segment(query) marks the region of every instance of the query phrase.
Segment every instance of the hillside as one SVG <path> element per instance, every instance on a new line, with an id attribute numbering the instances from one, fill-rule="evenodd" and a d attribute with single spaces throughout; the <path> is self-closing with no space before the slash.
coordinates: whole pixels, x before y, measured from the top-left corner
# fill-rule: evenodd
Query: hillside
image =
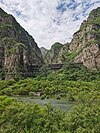
<path id="1" fill-rule="evenodd" d="M 55 43 L 51 46 L 51 49 L 47 51 L 47 52 L 44 56 L 44 62 L 47 64 L 57 63 L 58 62 L 57 59 L 58 56 L 60 51 L 63 46 L 63 44 L 57 42 Z"/>
<path id="2" fill-rule="evenodd" d="M 29 35 L 27 31 L 25 31 L 15 19 L 12 15 L 10 15 L 5 12 L 0 8 L 0 41 L 1 39 L 0 48 L 0 71 L 1 78 L 4 78 L 8 79 L 14 77 L 21 76 L 32 76 L 32 75 L 34 71 L 34 66 L 38 65 L 39 66 L 43 65 L 43 60 L 41 52 L 33 38 Z"/>
<path id="3" fill-rule="evenodd" d="M 100 8 L 96 8 L 98 9 L 94 9 L 90 14 L 87 20 L 88 21 L 84 21 L 81 26 L 78 32 L 77 32 L 73 35 L 73 39 L 72 40 L 69 48 L 71 53 L 75 55 L 73 56 L 74 62 L 81 63 L 88 68 L 93 68 L 91 69 L 100 68 Z"/>
<path id="4" fill-rule="evenodd" d="M 50 62 L 53 63 L 57 63 L 55 62 L 62 63 L 69 63 L 73 62 L 76 63 L 80 63 L 87 67 L 87 68 L 92 69 L 100 68 L 100 7 L 97 7 L 99 8 L 93 10 L 90 14 L 87 20 L 84 20 L 80 27 L 80 28 L 75 34 L 74 32 L 73 38 L 71 42 L 66 44 L 62 47 L 60 48 L 62 49 L 58 51 L 60 52 L 56 54 L 56 59 L 54 53 L 55 52 L 51 52 L 52 53 L 49 55 Z M 46 55 L 46 60 L 48 60 L 48 55 Z M 51 60 L 51 56 L 50 56 L 51 54 L 52 56 L 53 60 Z M 52 47 L 51 49 L 50 51 L 52 51 Z"/>
<path id="5" fill-rule="evenodd" d="M 43 57 L 44 59 L 44 57 L 47 53 L 48 50 L 46 48 L 42 47 L 40 49 Z"/>

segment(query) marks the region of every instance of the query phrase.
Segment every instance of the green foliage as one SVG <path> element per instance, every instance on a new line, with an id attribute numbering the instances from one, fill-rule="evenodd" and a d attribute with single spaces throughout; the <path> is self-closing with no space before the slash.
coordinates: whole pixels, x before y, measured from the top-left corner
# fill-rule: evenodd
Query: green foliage
<path id="1" fill-rule="evenodd" d="M 0 24 L 0 30 L 7 29 L 8 28 L 12 28 L 12 25 L 8 24 L 10 25 L 6 24 L 2 24 L 1 26 Z"/>
<path id="2" fill-rule="evenodd" d="M 68 52 L 65 51 L 62 57 L 62 59 L 65 63 L 65 61 L 68 62 L 72 61 L 78 54 L 80 52 L 75 51 L 77 52 L 70 52 L 72 53 Z"/>
<path id="3" fill-rule="evenodd" d="M 36 104 L 34 105 L 22 103 L 17 102 L 13 99 L 12 99 L 4 96 L 0 97 L 0 126 L 1 124 L 0 131 L 2 133 L 6 133 L 10 132 L 23 133 L 29 132 L 30 133 L 58 133 L 59 131 L 63 131 L 62 125 L 62 121 L 64 117 L 64 113 L 61 112 L 56 110 L 52 107 L 50 105 L 46 105 L 43 107 L 41 107 Z"/>
<path id="4" fill-rule="evenodd" d="M 4 17 L 8 17 L 9 16 L 5 11 L 0 8 L 0 16 Z"/>
<path id="5" fill-rule="evenodd" d="M 93 104 L 89 105 L 80 104 L 74 107 L 67 115 L 65 119 L 66 123 L 66 128 L 72 133 L 99 133 L 100 131 L 100 107 L 98 103 L 95 104 L 94 102 Z"/>
<path id="6" fill-rule="evenodd" d="M 57 54 L 63 46 L 61 43 L 57 42 L 56 43 L 52 45 L 51 49 L 55 49 L 53 50 L 57 53 L 54 54 Z"/>
<path id="7" fill-rule="evenodd" d="M 95 19 L 90 21 L 89 23 L 92 24 L 100 25 L 100 17 L 99 17 L 95 18 Z"/>
<path id="8" fill-rule="evenodd" d="M 41 100 L 43 100 L 47 97 L 46 96 L 45 94 L 41 96 Z"/>
<path id="9" fill-rule="evenodd" d="M 7 133 L 11 132 L 22 133 L 30 132 L 28 133 L 81 133 L 79 132 L 85 133 L 85 132 L 89 133 L 93 132 L 94 133 L 99 133 L 100 131 L 100 104 L 99 106 L 100 101 L 100 97 L 98 97 L 98 94 L 92 91 L 92 92 L 88 94 L 87 92 L 85 93 L 83 93 L 87 96 L 85 97 L 82 95 L 84 102 L 80 103 L 79 104 L 74 106 L 69 112 L 64 112 L 64 113 L 60 111 L 55 109 L 55 108 L 48 104 L 41 107 L 39 105 L 35 104 L 33 105 L 29 103 L 29 104 L 24 103 L 20 102 L 17 101 L 12 98 L 9 98 L 5 96 L 0 96 L 0 126 L 1 124 L 0 131 L 2 133 Z M 100 83 L 99 86 L 97 87 L 100 87 Z"/>
<path id="10" fill-rule="evenodd" d="M 58 100 L 62 99 L 61 98 L 59 95 L 55 98 Z"/>
<path id="11" fill-rule="evenodd" d="M 21 80 L 17 82 L 14 81 L 12 84 L 9 84 L 10 80 L 9 82 L 7 81 L 0 81 L 1 85 L 0 86 L 1 87 L 0 90 L 0 95 L 27 95 L 31 96 L 38 92 L 41 93 L 41 94 L 44 100 L 44 95 L 46 99 L 46 96 L 54 96 L 56 93 L 56 95 L 60 95 L 60 97 L 66 97 L 70 100 L 75 101 L 73 100 L 81 99 L 80 96 L 83 92 L 84 97 L 86 95 L 84 94 L 94 91 L 98 91 L 99 86 L 100 82 L 98 81 L 87 82 L 81 81 L 71 81 L 63 80 L 65 81 L 59 79 L 55 81 L 43 80 L 37 81 L 39 80 L 27 79 L 24 80 Z"/>
<path id="12" fill-rule="evenodd" d="M 0 80 L 0 95 L 27 95 L 32 96 L 38 92 L 41 94 L 41 99 L 48 98 L 52 96 L 59 96 L 56 98 L 60 99 L 58 98 L 66 97 L 70 102 L 76 101 L 77 105 L 67 112 L 62 112 L 57 110 L 53 107 L 50 106 L 52 105 L 45 105 L 41 107 L 39 105 L 30 103 L 27 104 L 19 101 L 19 102 L 11 98 L 9 98 L 5 96 L 0 96 L 0 126 L 1 124 L 0 131 L 2 133 L 7 133 L 11 132 L 22 133 L 81 133 L 93 133 L 99 133 L 100 131 L 100 104 L 99 106 L 100 100 L 100 71 L 91 71 L 87 69 L 82 66 L 77 64 L 73 66 L 73 64 L 67 65 L 69 64 L 65 65 L 63 69 L 56 72 L 52 72 L 45 75 L 41 74 L 37 77 L 33 79 L 29 78 L 22 80 L 17 81 L 13 80 L 8 81 L 4 80 Z"/>

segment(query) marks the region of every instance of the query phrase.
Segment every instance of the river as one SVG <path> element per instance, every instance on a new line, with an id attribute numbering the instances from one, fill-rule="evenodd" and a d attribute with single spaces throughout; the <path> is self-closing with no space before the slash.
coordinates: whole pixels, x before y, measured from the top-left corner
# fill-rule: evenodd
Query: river
<path id="1" fill-rule="evenodd" d="M 75 102 L 68 101 L 68 99 L 64 98 L 62 98 L 58 100 L 54 98 L 51 98 L 42 100 L 38 97 L 33 97 L 33 98 L 26 96 L 14 96 L 13 98 L 17 100 L 17 101 L 26 102 L 24 103 L 28 102 L 26 103 L 32 103 L 33 104 L 37 103 L 41 106 L 45 105 L 45 104 L 49 103 L 54 107 L 60 110 L 65 112 L 66 111 L 67 111 L 77 103 Z"/>

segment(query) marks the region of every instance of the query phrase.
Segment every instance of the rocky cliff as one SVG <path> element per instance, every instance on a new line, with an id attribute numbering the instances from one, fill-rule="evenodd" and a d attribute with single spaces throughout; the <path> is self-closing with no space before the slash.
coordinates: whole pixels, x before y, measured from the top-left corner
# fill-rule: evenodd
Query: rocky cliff
<path id="1" fill-rule="evenodd" d="M 60 63 L 67 62 L 81 63 L 88 68 L 93 69 L 100 68 L 100 7 L 98 8 L 93 10 L 90 14 L 87 20 L 83 21 L 83 23 L 81 25 L 79 30 L 73 35 L 73 39 L 72 39 L 71 43 L 68 43 L 64 45 L 61 49 L 59 53 L 56 61 L 60 60 Z"/>
<path id="2" fill-rule="evenodd" d="M 60 51 L 63 46 L 63 44 L 56 42 L 56 43 L 52 45 L 50 50 L 48 50 L 46 54 L 44 56 L 44 60 L 46 64 L 48 64 L 57 63 L 58 61 L 58 56 Z"/>
<path id="3" fill-rule="evenodd" d="M 44 59 L 44 57 L 47 53 L 48 50 L 46 48 L 42 47 L 40 49 L 43 57 Z"/>
<path id="4" fill-rule="evenodd" d="M 0 67 L 1 79 L 2 77 L 2 76 L 7 79 L 10 78 L 15 77 L 19 75 L 26 75 L 24 76 L 32 75 L 32 74 L 34 71 L 34 66 L 40 66 L 43 64 L 43 60 L 41 52 L 33 38 L 28 33 L 28 32 L 23 29 L 15 19 L 12 15 L 10 15 L 5 12 L 0 8 Z"/>

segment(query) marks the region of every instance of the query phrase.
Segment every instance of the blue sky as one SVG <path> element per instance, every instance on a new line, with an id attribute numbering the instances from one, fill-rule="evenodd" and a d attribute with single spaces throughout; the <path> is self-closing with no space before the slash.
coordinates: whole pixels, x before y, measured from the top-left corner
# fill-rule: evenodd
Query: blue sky
<path id="1" fill-rule="evenodd" d="M 100 1 L 98 0 L 24 0 L 0 0 L 0 7 L 4 9 L 7 12 L 13 15 L 17 20 L 33 37 L 37 43 L 39 47 L 43 47 L 50 48 L 51 45 L 56 42 L 66 43 L 71 41 L 73 34 L 79 29 L 80 25 L 85 18 L 86 20 L 88 16 L 91 11 L 92 10 L 98 7 L 100 7 Z"/>

